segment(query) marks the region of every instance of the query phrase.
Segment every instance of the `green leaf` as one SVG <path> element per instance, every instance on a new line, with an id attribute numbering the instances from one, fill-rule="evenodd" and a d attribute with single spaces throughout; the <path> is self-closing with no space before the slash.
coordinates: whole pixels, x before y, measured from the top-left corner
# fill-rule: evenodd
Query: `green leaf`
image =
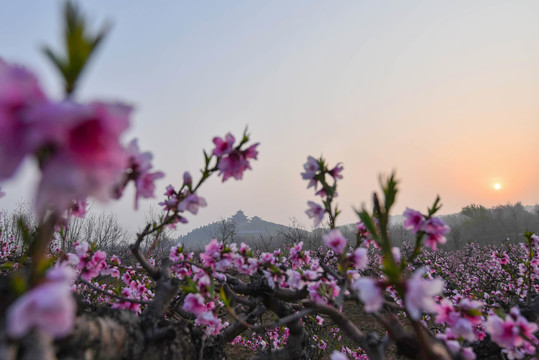
<path id="1" fill-rule="evenodd" d="M 12 270 L 13 268 L 13 263 L 8 261 L 9 262 L 7 262 L 3 264 L 2 264 L 0 268 L 3 269 L 8 270 Z"/>
<path id="2" fill-rule="evenodd" d="M 220 291 L 220 298 L 227 307 L 230 307 L 230 299 L 227 298 L 224 288 L 221 288 Z"/>
<path id="3" fill-rule="evenodd" d="M 191 278 L 186 277 L 185 279 L 187 282 L 187 284 L 184 284 L 182 287 L 183 292 L 188 293 L 197 293 L 198 291 L 196 284 Z"/>
<path id="4" fill-rule="evenodd" d="M 438 194 L 437 196 L 434 203 L 431 208 L 428 209 L 428 217 L 430 217 L 432 216 L 441 209 L 442 205 L 440 202 L 440 198 Z"/>
<path id="5" fill-rule="evenodd" d="M 19 216 L 17 220 L 17 225 L 18 229 L 22 236 L 23 242 L 27 246 L 32 244 L 34 239 L 34 234 L 30 232 L 29 227 L 25 222 L 25 220 L 23 216 Z"/>
<path id="6" fill-rule="evenodd" d="M 385 215 L 389 215 L 391 208 L 395 202 L 396 196 L 398 192 L 398 182 L 395 178 L 395 173 L 392 173 L 388 179 L 384 182 L 380 177 L 380 181 L 384 195 L 384 201 Z"/>
<path id="7" fill-rule="evenodd" d="M 27 283 L 24 277 L 19 273 L 15 273 L 12 277 L 10 285 L 12 290 L 15 294 L 20 295 L 26 292 L 27 288 Z"/>
<path id="8" fill-rule="evenodd" d="M 45 272 L 50 268 L 51 268 L 56 259 L 52 258 L 48 258 L 44 257 L 46 258 L 42 258 L 37 265 L 37 272 L 40 276 L 44 276 Z"/>
<path id="9" fill-rule="evenodd" d="M 372 236 L 377 238 L 378 236 L 377 229 L 375 224 L 370 214 L 364 209 L 360 211 L 356 210 L 356 213 L 367 229 Z"/>
<path id="10" fill-rule="evenodd" d="M 88 30 L 84 16 L 77 6 L 68 1 L 65 6 L 64 11 L 64 54 L 60 55 L 53 52 L 50 48 L 46 47 L 43 50 L 46 56 L 63 77 L 66 95 L 71 95 L 74 91 L 78 81 L 91 56 L 108 33 L 110 26 L 106 25 L 93 35 Z"/>

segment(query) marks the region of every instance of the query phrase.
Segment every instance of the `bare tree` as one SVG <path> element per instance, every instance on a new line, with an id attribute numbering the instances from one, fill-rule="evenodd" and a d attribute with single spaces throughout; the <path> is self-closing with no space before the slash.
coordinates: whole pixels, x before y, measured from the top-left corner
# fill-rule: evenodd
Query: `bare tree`
<path id="1" fill-rule="evenodd" d="M 23 202 L 19 202 L 14 210 L 9 212 L 5 211 L 0 211 L 0 232 L 5 239 L 10 239 L 10 242 L 18 245 L 21 249 L 25 248 L 25 232 L 34 232 L 37 226 L 37 222 L 32 212 L 31 207 L 29 204 Z"/>
<path id="2" fill-rule="evenodd" d="M 266 252 L 270 252 L 270 251 L 274 250 L 275 246 L 272 248 L 272 242 L 274 241 L 275 237 L 275 236 L 266 231 L 266 235 L 259 234 L 259 242 L 257 242 L 254 246 L 254 247 Z"/>
<path id="3" fill-rule="evenodd" d="M 172 236 L 173 231 L 169 228 L 166 228 L 161 231 L 156 232 L 147 237 L 143 245 L 146 257 L 153 257 L 159 259 L 168 258 L 170 248 L 176 243 Z M 152 224 L 160 223 L 162 221 L 163 213 L 160 209 L 152 206 L 145 212 L 145 223 Z"/>
<path id="4" fill-rule="evenodd" d="M 308 236 L 308 232 L 299 222 L 294 216 L 290 220 L 290 225 L 285 228 L 279 232 L 279 235 L 283 237 L 286 245 L 291 245 L 303 241 L 307 240 Z"/>
<path id="5" fill-rule="evenodd" d="M 231 243 L 236 237 L 237 223 L 231 220 L 222 219 L 218 222 L 208 231 L 208 235 L 212 238 L 219 240 L 226 244 Z"/>

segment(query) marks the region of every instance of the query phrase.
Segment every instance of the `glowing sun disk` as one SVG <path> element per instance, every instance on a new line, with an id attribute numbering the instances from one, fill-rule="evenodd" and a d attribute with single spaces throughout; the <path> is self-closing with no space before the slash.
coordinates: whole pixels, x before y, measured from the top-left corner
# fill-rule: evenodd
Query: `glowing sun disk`
<path id="1" fill-rule="evenodd" d="M 495 184 L 493 185 L 495 186 L 493 186 L 495 190 L 500 190 L 501 188 L 501 184 L 497 183 Z"/>

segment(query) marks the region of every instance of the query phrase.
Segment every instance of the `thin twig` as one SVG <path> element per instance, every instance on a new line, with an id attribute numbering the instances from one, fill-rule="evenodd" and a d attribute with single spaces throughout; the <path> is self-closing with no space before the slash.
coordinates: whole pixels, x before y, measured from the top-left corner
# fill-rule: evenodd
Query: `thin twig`
<path id="1" fill-rule="evenodd" d="M 127 298 L 107 291 L 100 288 L 85 280 L 79 277 L 77 281 L 109 297 L 115 298 L 123 301 L 135 303 L 140 304 L 146 305 L 150 302 L 141 300 Z"/>
<path id="2" fill-rule="evenodd" d="M 141 265 L 148 273 L 154 280 L 158 278 L 160 272 L 152 265 L 151 265 L 147 258 L 143 255 L 140 249 L 140 245 L 146 236 L 150 234 L 156 229 L 150 230 L 151 225 L 149 223 L 141 233 L 137 234 L 137 239 L 135 243 L 130 246 L 131 251 L 135 257 Z"/>
<path id="3" fill-rule="evenodd" d="M 312 308 L 306 308 L 301 311 L 287 316 L 286 316 L 271 324 L 262 324 L 252 327 L 252 330 L 257 331 L 257 332 L 266 329 L 272 329 L 280 327 L 286 325 L 291 322 L 298 320 L 316 311 L 316 309 Z"/>

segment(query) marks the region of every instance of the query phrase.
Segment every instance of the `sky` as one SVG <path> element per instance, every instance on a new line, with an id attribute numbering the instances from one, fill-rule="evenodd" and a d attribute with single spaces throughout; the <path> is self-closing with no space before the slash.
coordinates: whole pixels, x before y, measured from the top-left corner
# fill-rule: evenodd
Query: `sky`
<path id="1" fill-rule="evenodd" d="M 425 210 L 439 194 L 444 205 L 440 213 L 453 213 L 472 203 L 490 206 L 520 201 L 525 205 L 539 204 L 539 30 L 537 1 L 337 1 L 170 1 L 154 2 L 131 0 L 78 2 L 96 28 L 108 21 L 113 28 L 86 71 L 77 94 L 77 101 L 122 101 L 136 107 L 124 143 L 138 137 L 141 149 L 153 152 L 155 168 L 167 174 L 157 182 L 156 199 L 143 200 L 138 211 L 133 211 L 134 193 L 131 188 L 121 201 L 95 205 L 92 210 L 109 209 L 117 213 L 122 223 L 131 229 L 141 228 L 149 207 L 156 208 L 168 183 L 179 185 L 184 170 L 196 175 L 203 164 L 202 149 L 212 150 L 212 138 L 231 132 L 239 137 L 247 126 L 253 141 L 260 142 L 259 157 L 242 181 L 211 179 L 198 191 L 209 204 L 179 230 L 179 234 L 231 215 L 241 208 L 249 218 L 255 215 L 272 222 L 289 224 L 294 217 L 308 229 L 312 226 L 305 213 L 308 200 L 317 200 L 300 175 L 307 156 L 324 156 L 331 166 L 341 161 L 345 169 L 338 189 L 341 224 L 357 221 L 353 209 L 370 204 L 371 192 L 378 189 L 378 176 L 395 171 L 401 182 L 395 215 L 408 207 Z M 45 44 L 59 50 L 61 38 L 61 1 L 4 1 L 0 15 L 0 57 L 9 62 L 23 64 L 37 74 L 44 89 L 53 98 L 62 99 L 61 81 L 40 51 Z M 15 178 L 0 185 L 7 195 L 0 200 L 0 208 L 13 209 L 18 202 L 33 200 L 37 175 L 33 162 L 26 161 Z"/>

